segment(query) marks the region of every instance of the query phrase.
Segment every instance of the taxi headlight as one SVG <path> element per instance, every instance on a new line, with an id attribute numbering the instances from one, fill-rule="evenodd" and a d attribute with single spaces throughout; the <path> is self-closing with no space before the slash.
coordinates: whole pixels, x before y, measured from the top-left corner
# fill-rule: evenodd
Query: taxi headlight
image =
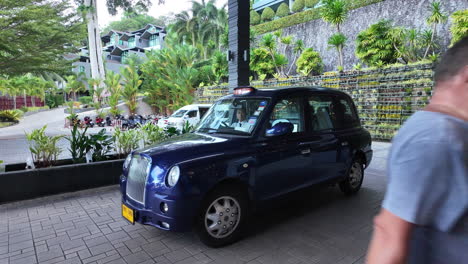
<path id="1" fill-rule="evenodd" d="M 168 187 L 172 187 L 178 182 L 180 174 L 180 168 L 176 165 L 171 168 L 166 178 L 166 183 Z"/>

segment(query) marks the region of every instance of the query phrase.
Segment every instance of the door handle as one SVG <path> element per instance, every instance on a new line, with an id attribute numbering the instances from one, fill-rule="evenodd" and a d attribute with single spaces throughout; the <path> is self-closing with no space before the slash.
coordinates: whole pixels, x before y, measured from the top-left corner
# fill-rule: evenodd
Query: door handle
<path id="1" fill-rule="evenodd" d="M 311 152 L 311 150 L 309 149 L 303 149 L 302 151 L 301 149 L 301 154 L 306 155 L 306 154 L 310 154 Z"/>

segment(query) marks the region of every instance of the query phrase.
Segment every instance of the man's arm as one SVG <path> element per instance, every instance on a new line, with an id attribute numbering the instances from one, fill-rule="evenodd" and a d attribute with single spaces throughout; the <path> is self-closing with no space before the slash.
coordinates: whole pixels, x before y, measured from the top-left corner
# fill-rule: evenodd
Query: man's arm
<path id="1" fill-rule="evenodd" d="M 380 213 L 374 218 L 374 233 L 370 244 L 366 264 L 401 264 L 405 262 L 407 256 L 410 233 L 413 227 L 412 223 L 407 222 L 383 208 Z"/>

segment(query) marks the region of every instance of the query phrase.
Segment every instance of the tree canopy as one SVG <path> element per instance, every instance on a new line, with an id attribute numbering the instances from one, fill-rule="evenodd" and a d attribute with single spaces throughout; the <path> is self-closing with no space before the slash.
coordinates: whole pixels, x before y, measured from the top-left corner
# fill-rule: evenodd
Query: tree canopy
<path id="1" fill-rule="evenodd" d="M 145 13 L 128 12 L 124 12 L 122 19 L 116 21 L 110 22 L 108 26 L 103 30 L 103 33 L 107 33 L 111 30 L 124 31 L 132 31 L 140 29 L 149 24 L 153 24 L 153 25 L 165 27 L 169 18 L 165 16 L 163 16 L 156 18 Z"/>
<path id="2" fill-rule="evenodd" d="M 107 5 L 109 13 L 113 15 L 117 14 L 117 10 L 119 9 L 123 9 L 125 11 L 132 11 L 136 9 L 137 8 L 143 9 L 147 9 L 151 6 L 152 2 L 156 2 L 156 0 L 155 1 L 149 0 L 106 0 Z M 157 0 L 158 4 L 162 4 L 166 1 L 164 0 Z"/>
<path id="3" fill-rule="evenodd" d="M 85 36 L 85 29 L 84 25 L 71 9 L 67 0 L 57 0 L 53 1 L 45 0 L 1 0 L 0 5 L 0 45 L 0 74 L 9 75 L 19 75 L 30 72 L 37 73 L 46 71 L 51 72 L 64 72 L 71 68 L 71 62 L 64 59 L 64 55 L 71 52 L 75 44 L 78 44 Z"/>

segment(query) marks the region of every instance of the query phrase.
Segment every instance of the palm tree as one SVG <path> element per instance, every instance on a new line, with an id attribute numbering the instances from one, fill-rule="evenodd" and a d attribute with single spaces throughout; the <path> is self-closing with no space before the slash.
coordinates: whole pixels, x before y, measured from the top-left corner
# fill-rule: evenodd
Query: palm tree
<path id="1" fill-rule="evenodd" d="M 402 43 L 406 36 L 406 29 L 402 27 L 391 27 L 393 28 L 389 28 L 386 37 L 391 41 L 394 48 L 397 52 L 398 56 L 405 60 L 404 55 L 405 57 L 404 48 L 401 47 Z"/>
<path id="2" fill-rule="evenodd" d="M 296 41 L 293 48 L 294 57 L 293 61 L 288 70 L 287 75 L 289 76 L 290 73 L 292 69 L 293 65 L 297 64 L 296 63 L 296 61 L 300 54 L 303 52 L 304 48 L 304 42 L 300 39 Z"/>
<path id="3" fill-rule="evenodd" d="M 90 77 L 87 81 L 88 85 L 90 89 L 90 91 L 94 91 L 95 89 L 101 85 L 102 81 L 101 79 L 91 78 Z"/>
<path id="4" fill-rule="evenodd" d="M 431 38 L 429 44 L 428 44 L 424 54 L 423 59 L 425 59 L 430 49 L 433 45 L 436 32 L 438 24 L 446 22 L 448 18 L 448 16 L 442 13 L 441 7 L 441 3 L 439 2 L 432 2 L 431 5 L 431 14 L 429 18 L 427 19 L 427 23 L 432 26 L 432 31 Z"/>
<path id="5" fill-rule="evenodd" d="M 129 110 L 130 114 L 135 114 L 137 107 L 137 97 L 138 89 L 143 81 L 140 79 L 140 75 L 138 74 L 138 70 L 133 60 L 130 60 L 128 66 L 123 70 L 122 74 L 124 78 L 124 87 L 122 92 L 122 96 Z"/>
<path id="6" fill-rule="evenodd" d="M 342 33 L 336 33 L 330 37 L 328 41 L 328 45 L 337 49 L 339 55 L 339 59 L 340 63 L 339 68 L 341 71 L 343 68 L 343 55 L 342 51 L 344 46 L 347 39 Z"/>
<path id="7" fill-rule="evenodd" d="M 110 96 L 108 100 L 109 100 L 109 104 L 111 108 L 110 112 L 114 115 L 116 115 L 120 112 L 118 108 L 117 108 L 119 100 L 121 96 L 121 89 L 122 87 L 120 83 L 121 77 L 120 75 L 112 71 L 107 71 L 106 76 L 104 82 L 111 95 Z"/>
<path id="8" fill-rule="evenodd" d="M 86 88 L 83 82 L 79 80 L 77 75 L 71 75 L 66 77 L 67 83 L 65 88 L 65 92 L 68 94 L 72 93 L 73 95 L 73 100 L 76 101 L 77 101 L 77 93 L 81 91 L 85 91 L 87 89 Z"/>
<path id="9" fill-rule="evenodd" d="M 321 16 L 324 21 L 336 26 L 338 34 L 331 36 L 328 42 L 336 43 L 338 39 L 337 35 L 342 35 L 340 26 L 343 24 L 347 17 L 348 13 L 348 9 L 344 0 L 324 0 L 321 12 Z M 339 65 L 342 69 L 344 63 L 343 60 L 343 52 L 344 42 L 342 42 L 340 48 L 337 48 L 339 55 Z M 334 40 L 330 39 L 334 37 Z M 341 40 L 344 40 L 340 36 Z M 344 39 L 346 42 L 346 37 Z"/>
<path id="10" fill-rule="evenodd" d="M 4 92 L 13 98 L 13 101 L 14 109 L 17 109 L 17 105 L 16 98 L 20 91 L 19 87 L 20 86 L 16 85 L 17 79 L 10 79 L 6 78 L 4 79 L 0 79 L 0 91 Z"/>
<path id="11" fill-rule="evenodd" d="M 191 10 L 182 12 L 176 15 L 176 22 L 171 26 L 170 31 L 176 33 L 179 37 L 176 41 L 177 44 L 190 44 L 201 51 L 200 56 L 206 59 L 211 56 L 214 50 L 220 50 L 221 48 L 222 36 L 226 29 L 227 25 L 227 13 L 224 5 L 222 8 L 218 9 L 215 4 L 215 0 L 210 0 L 207 2 L 203 0 L 201 2 L 193 1 Z"/>
<path id="12" fill-rule="evenodd" d="M 160 50 L 148 53 L 148 60 L 141 68 L 145 81 L 145 89 L 149 94 L 149 98 L 150 104 L 154 107 L 158 107 L 160 112 L 170 114 L 171 110 L 176 109 L 192 102 L 195 89 L 195 82 L 197 78 L 198 72 L 195 66 L 196 59 L 199 55 L 197 49 L 190 45 L 176 45 Z"/>
<path id="13" fill-rule="evenodd" d="M 213 68 L 212 69 L 218 83 L 224 78 L 228 76 L 228 62 L 226 58 L 226 54 L 219 51 L 218 51 L 214 53 L 212 61 Z"/>

